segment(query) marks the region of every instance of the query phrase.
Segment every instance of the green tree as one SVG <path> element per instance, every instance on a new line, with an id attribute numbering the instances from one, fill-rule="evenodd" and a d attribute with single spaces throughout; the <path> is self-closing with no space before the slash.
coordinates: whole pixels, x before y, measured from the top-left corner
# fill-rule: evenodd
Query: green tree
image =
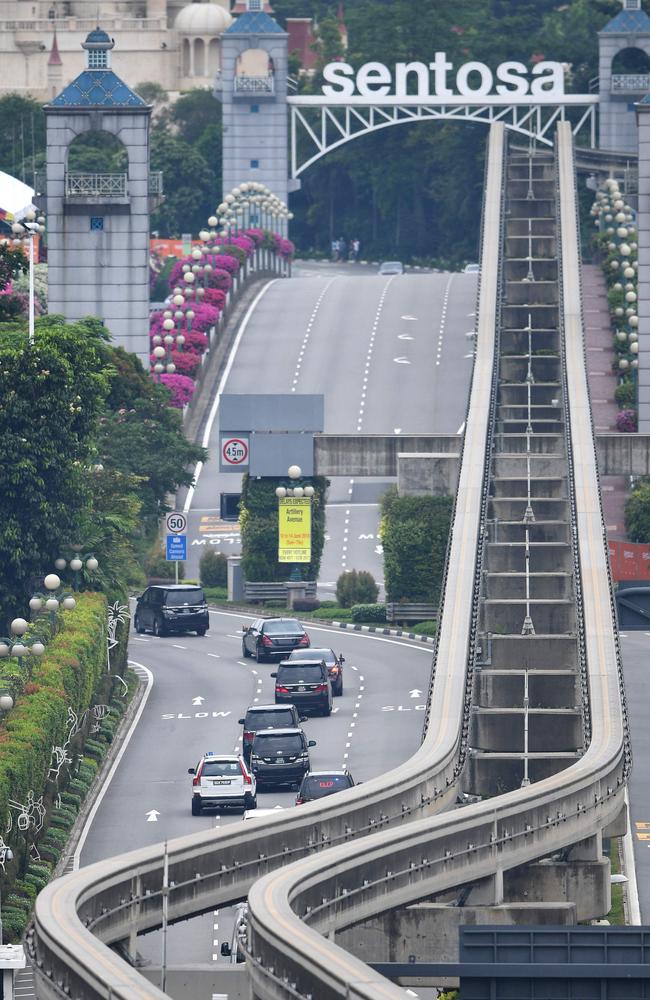
<path id="1" fill-rule="evenodd" d="M 5 459 L 0 467 L 0 494 L 3 498 L 3 516 L 0 531 L 0 558 L 3 568 L 3 585 L 0 591 L 0 618 L 5 624 L 10 616 L 24 609 L 32 582 L 51 570 L 62 549 L 76 539 L 81 514 L 88 509 L 91 500 L 88 467 L 92 457 L 94 436 L 107 389 L 101 342 L 83 322 L 68 324 L 60 317 L 50 316 L 37 322 L 33 347 L 14 329 L 0 326 L 0 431 Z"/>
<path id="2" fill-rule="evenodd" d="M 134 88 L 136 93 L 148 104 L 153 105 L 155 110 L 169 103 L 169 95 L 158 82 L 146 81 L 139 84 Z"/>
<path id="3" fill-rule="evenodd" d="M 31 98 L 15 93 L 8 93 L 0 97 L 0 134 L 3 138 L 0 148 L 0 169 L 28 183 L 32 182 L 34 169 L 38 169 L 43 165 L 45 156 L 45 117 L 42 105 Z"/>
<path id="4" fill-rule="evenodd" d="M 643 543 L 650 542 L 650 479 L 642 478 L 630 494 L 625 506 L 625 521 L 627 534 L 631 541 Z"/>
<path id="5" fill-rule="evenodd" d="M 197 232 L 204 227 L 207 219 L 212 213 L 220 197 L 220 192 L 216 172 L 198 151 L 186 142 L 170 134 L 161 127 L 152 130 L 151 153 L 151 170 L 164 172 L 165 199 L 160 207 L 151 216 L 151 227 L 166 236 L 178 236 L 183 232 Z"/>
<path id="6" fill-rule="evenodd" d="M 384 553 L 384 572 L 387 601 L 439 602 L 444 570 L 452 506 L 452 497 L 425 497 L 399 496 L 396 488 L 391 488 L 381 499 L 381 536 Z"/>

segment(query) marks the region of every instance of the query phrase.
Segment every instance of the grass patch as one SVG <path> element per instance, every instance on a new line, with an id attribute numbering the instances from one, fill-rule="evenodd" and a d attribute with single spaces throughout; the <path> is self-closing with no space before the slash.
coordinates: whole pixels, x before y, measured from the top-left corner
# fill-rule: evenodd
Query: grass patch
<path id="1" fill-rule="evenodd" d="M 435 636 L 437 633 L 437 628 L 438 624 L 437 621 L 428 620 L 416 624 L 411 630 L 414 634 L 428 636 Z"/>
<path id="2" fill-rule="evenodd" d="M 611 908 L 606 917 L 612 925 L 624 926 L 626 923 L 624 905 L 624 885 L 611 885 Z M 612 838 L 610 842 L 610 852 L 611 870 L 612 874 L 617 874 L 621 872 L 621 868 L 618 838 Z"/>
<path id="3" fill-rule="evenodd" d="M 203 587 L 204 593 L 207 601 L 216 601 L 223 602 L 227 601 L 227 587 L 220 587 Z"/>

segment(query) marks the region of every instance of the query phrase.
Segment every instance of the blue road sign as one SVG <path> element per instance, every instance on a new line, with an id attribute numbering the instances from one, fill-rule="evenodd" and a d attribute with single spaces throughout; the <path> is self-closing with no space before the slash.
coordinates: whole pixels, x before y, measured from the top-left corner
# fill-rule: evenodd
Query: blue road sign
<path id="1" fill-rule="evenodd" d="M 187 558 L 187 536 L 183 534 L 166 535 L 166 561 L 185 561 Z"/>

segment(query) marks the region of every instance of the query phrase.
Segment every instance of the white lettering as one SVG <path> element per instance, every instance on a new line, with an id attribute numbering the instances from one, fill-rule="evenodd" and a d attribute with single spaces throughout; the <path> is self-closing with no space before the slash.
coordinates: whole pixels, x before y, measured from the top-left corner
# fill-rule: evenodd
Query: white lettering
<path id="1" fill-rule="evenodd" d="M 434 61 L 430 64 L 430 68 L 434 75 L 434 92 L 437 97 L 448 97 L 453 96 L 453 92 L 447 88 L 447 72 L 453 70 L 453 64 L 446 60 L 446 54 L 443 52 L 436 52 Z"/>
<path id="2" fill-rule="evenodd" d="M 323 72 L 324 81 L 334 86 L 323 86 L 323 91 L 324 95 L 329 97 L 338 96 L 348 97 L 354 95 L 354 81 L 347 78 L 354 76 L 354 69 L 350 64 L 341 62 L 336 62 L 325 65 Z"/>
<path id="3" fill-rule="evenodd" d="M 531 86 L 531 96 L 550 96 L 557 97 L 564 94 L 564 70 L 560 63 L 548 61 L 543 61 L 538 63 L 533 67 L 532 72 L 533 76 L 543 77 L 537 80 L 533 80 Z"/>
<path id="4" fill-rule="evenodd" d="M 470 97 L 477 96 L 487 96 L 491 92 L 493 85 L 493 77 L 489 68 L 483 63 L 473 61 L 467 63 L 460 67 L 457 74 L 456 81 L 457 90 L 461 95 Z M 473 74 L 478 74 L 481 79 L 480 86 L 476 89 L 472 88 L 469 83 L 469 77 Z"/>
<path id="5" fill-rule="evenodd" d="M 378 96 L 386 96 L 390 91 L 390 85 L 392 81 L 390 70 L 383 64 L 376 62 L 370 62 L 362 65 L 357 74 L 356 81 L 357 89 L 360 95 L 369 97 Z"/>
<path id="6" fill-rule="evenodd" d="M 209 717 L 209 713 L 207 712 L 198 712 L 196 713 L 195 714 L 195 718 L 205 718 Z"/>
<path id="7" fill-rule="evenodd" d="M 212 713 L 212 717 L 214 718 L 218 718 L 220 717 L 224 718 L 230 715 L 232 713 L 229 711 L 213 711 Z"/>
<path id="8" fill-rule="evenodd" d="M 528 91 L 528 82 L 526 78 L 527 69 L 523 63 L 514 61 L 508 61 L 498 66 L 496 73 L 497 79 L 501 80 L 502 84 L 497 86 L 496 90 L 499 95 L 508 96 L 524 96 Z"/>
<path id="9" fill-rule="evenodd" d="M 395 73 L 395 95 L 398 97 L 406 97 L 408 94 L 408 78 L 411 73 L 417 74 L 417 97 L 426 97 L 430 96 L 429 87 L 430 82 L 429 73 L 429 69 L 426 64 L 419 62 L 415 62 L 403 63 L 401 62 L 396 64 Z"/>
<path id="10" fill-rule="evenodd" d="M 175 718 L 174 714 L 167 713 L 169 714 L 164 714 L 160 717 L 164 720 L 171 720 Z"/>

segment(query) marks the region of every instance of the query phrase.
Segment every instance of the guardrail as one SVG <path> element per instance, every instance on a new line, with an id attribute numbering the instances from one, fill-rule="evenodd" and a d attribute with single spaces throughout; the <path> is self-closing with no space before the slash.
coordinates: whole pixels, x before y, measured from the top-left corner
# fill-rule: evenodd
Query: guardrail
<path id="1" fill-rule="evenodd" d="M 611 91 L 614 93 L 641 93 L 646 94 L 650 88 L 650 74 L 613 74 L 611 78 Z"/>
<path id="2" fill-rule="evenodd" d="M 591 743 L 582 759 L 563 772 L 512 793 L 441 815 L 433 815 L 456 798 L 456 784 L 466 747 L 468 711 L 467 665 L 472 663 L 476 638 L 480 535 L 485 516 L 484 470 L 490 431 L 486 417 L 494 403 L 494 335 L 499 271 L 504 129 L 502 123 L 491 128 L 485 203 L 477 347 L 462 464 L 444 592 L 444 610 L 436 650 L 436 669 L 427 717 L 435 720 L 416 755 L 390 773 L 324 802 L 307 805 L 240 832 L 236 827 L 180 838 L 167 844 L 170 888 L 163 893 L 163 847 L 149 847 L 90 866 L 51 884 L 37 898 L 34 929 L 27 942 L 37 972 L 39 997 L 159 999 L 165 996 L 111 951 L 108 944 L 160 925 L 164 897 L 171 922 L 242 898 L 249 889 L 250 935 L 247 950 L 256 998 L 356 998 L 401 1000 L 403 992 L 322 936 L 374 914 L 476 879 L 492 877 L 497 886 L 501 871 L 586 839 L 614 820 L 624 805 L 624 783 L 629 761 L 618 652 L 615 638 L 584 366 L 570 126 L 559 125 L 559 164 L 562 235 L 567 250 L 562 261 L 563 314 L 567 332 L 566 377 L 571 386 L 570 425 L 576 483 L 576 538 L 582 576 L 585 657 L 591 717 Z M 321 851 L 336 845 L 336 865 Z"/>
<path id="3" fill-rule="evenodd" d="M 237 95 L 256 95 L 269 96 L 275 94 L 275 79 L 273 73 L 257 76 L 245 75 L 236 75 L 234 79 L 234 93 Z"/>

